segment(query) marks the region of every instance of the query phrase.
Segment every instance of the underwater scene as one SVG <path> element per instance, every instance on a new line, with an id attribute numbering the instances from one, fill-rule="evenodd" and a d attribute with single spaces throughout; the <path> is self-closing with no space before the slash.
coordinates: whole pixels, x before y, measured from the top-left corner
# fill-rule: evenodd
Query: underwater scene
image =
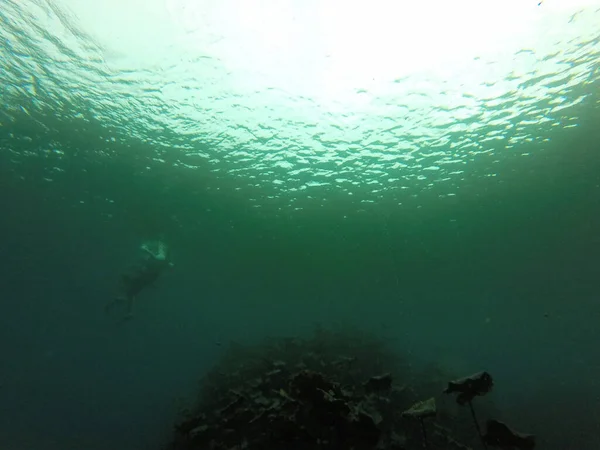
<path id="1" fill-rule="evenodd" d="M 0 0 L 0 300 L 0 450 L 600 450 L 600 0 L 405 0 Z"/>

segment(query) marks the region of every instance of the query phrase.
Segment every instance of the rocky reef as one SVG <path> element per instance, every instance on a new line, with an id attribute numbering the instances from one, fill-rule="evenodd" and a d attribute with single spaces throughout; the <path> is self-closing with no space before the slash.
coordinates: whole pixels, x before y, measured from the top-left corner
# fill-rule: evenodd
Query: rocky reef
<path id="1" fill-rule="evenodd" d="M 176 424 L 173 438 L 167 450 L 306 450 L 310 449 L 363 450 L 409 450 L 424 449 L 465 450 L 482 446 L 468 414 L 450 398 L 442 393 L 444 385 L 455 376 L 440 369 L 416 372 L 408 359 L 391 350 L 384 340 L 355 330 L 330 331 L 318 328 L 310 338 L 270 338 L 255 346 L 231 345 L 221 360 L 202 381 L 198 399 Z M 487 401 L 480 407 L 487 416 L 494 407 Z"/>

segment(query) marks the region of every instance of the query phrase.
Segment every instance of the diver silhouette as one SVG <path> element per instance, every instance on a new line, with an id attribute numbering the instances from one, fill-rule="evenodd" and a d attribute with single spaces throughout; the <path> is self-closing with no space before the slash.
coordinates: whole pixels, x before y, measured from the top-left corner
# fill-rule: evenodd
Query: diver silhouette
<path id="1" fill-rule="evenodd" d="M 121 275 L 120 280 L 120 288 L 121 294 L 106 305 L 105 311 L 110 314 L 113 308 L 124 303 L 127 311 L 123 320 L 127 320 L 133 318 L 133 310 L 135 301 L 138 295 L 147 287 L 151 286 L 167 268 L 174 266 L 169 257 L 169 247 L 162 241 L 154 241 L 145 243 L 140 247 L 145 256 L 137 264 Z"/>

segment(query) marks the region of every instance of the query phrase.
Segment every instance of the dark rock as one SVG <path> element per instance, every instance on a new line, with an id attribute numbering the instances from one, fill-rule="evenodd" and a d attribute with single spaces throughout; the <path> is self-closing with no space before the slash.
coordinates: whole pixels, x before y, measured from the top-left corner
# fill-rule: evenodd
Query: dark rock
<path id="1" fill-rule="evenodd" d="M 491 446 L 502 447 L 509 447 L 521 450 L 532 450 L 535 446 L 535 436 L 528 434 L 519 433 L 513 430 L 503 423 L 495 420 L 487 420 L 487 431 L 483 438 L 486 443 Z"/>
<path id="2" fill-rule="evenodd" d="M 414 421 L 402 419 L 401 413 L 430 392 L 440 381 L 409 373 L 409 365 L 386 348 L 385 342 L 359 332 L 338 333 L 321 329 L 313 339 L 270 339 L 257 346 L 232 345 L 223 353 L 221 362 L 205 376 L 198 402 L 176 426 L 174 439 L 167 450 L 422 450 L 423 441 Z M 472 428 L 463 426 L 455 435 L 456 415 L 439 414 L 430 423 L 432 449 L 464 449 L 477 443 Z M 452 383 L 451 391 L 462 393 L 457 382 Z M 448 432 L 441 432 L 438 424 L 449 425 Z M 394 380 L 400 380 L 400 384 L 392 386 L 392 373 Z M 372 377 L 373 372 L 384 375 Z M 454 402 L 447 402 L 455 409 Z"/>
<path id="3" fill-rule="evenodd" d="M 392 386 L 392 379 L 391 374 L 383 374 L 385 375 L 371 377 L 364 385 L 365 391 L 368 393 L 377 393 L 391 390 Z"/>
<path id="4" fill-rule="evenodd" d="M 457 397 L 457 402 L 462 405 L 471 401 L 476 396 L 483 396 L 492 390 L 493 386 L 493 380 L 490 374 L 486 372 L 480 372 L 464 378 L 449 382 L 447 388 L 442 392 L 447 393 L 460 393 Z"/>
<path id="5" fill-rule="evenodd" d="M 434 417 L 437 413 L 437 409 L 435 399 L 433 397 L 425 401 L 418 402 L 402 413 L 402 416 L 412 418 L 419 419 L 423 419 L 429 417 Z"/>

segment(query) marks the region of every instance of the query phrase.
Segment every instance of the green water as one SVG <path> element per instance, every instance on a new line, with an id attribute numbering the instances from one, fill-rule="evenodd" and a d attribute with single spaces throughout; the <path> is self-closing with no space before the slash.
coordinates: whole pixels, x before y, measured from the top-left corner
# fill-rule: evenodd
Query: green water
<path id="1" fill-rule="evenodd" d="M 538 434 L 545 448 L 598 449 L 598 293 L 600 242 L 600 101 L 598 94 L 600 46 L 600 5 L 558 8 L 536 3 L 513 22 L 514 33 L 488 42 L 484 32 L 497 22 L 473 24 L 475 36 L 427 41 L 425 31 L 411 40 L 385 42 L 397 22 L 407 27 L 413 20 L 347 7 L 349 37 L 364 29 L 363 39 L 380 39 L 383 51 L 357 42 L 344 50 L 333 37 L 326 49 L 326 15 L 316 2 L 249 5 L 207 2 L 182 16 L 183 2 L 111 2 L 91 7 L 75 1 L 4 1 L 0 10 L 0 195 L 4 291 L 0 333 L 3 356 L 0 368 L 0 445 L 7 449 L 156 448 L 174 419 L 174 398 L 193 395 L 196 380 L 220 355 L 222 340 L 252 341 L 274 334 L 303 335 L 315 325 L 357 325 L 389 340 L 420 363 L 434 362 L 465 374 L 486 368 L 497 376 L 496 403 L 517 427 Z M 113 294 L 120 271 L 136 256 L 141 240 L 161 236 L 172 246 L 175 267 L 156 288 L 144 293 L 133 322 L 117 330 L 103 315 L 102 307 Z M 502 50 L 501 44 L 514 34 L 523 37 Z M 431 11 L 433 24 L 453 29 Z M 203 18 L 202 27 L 192 27 L 193 12 Z M 417 53 L 418 40 L 430 42 Z M 464 51 L 450 58 L 459 43 Z"/>

